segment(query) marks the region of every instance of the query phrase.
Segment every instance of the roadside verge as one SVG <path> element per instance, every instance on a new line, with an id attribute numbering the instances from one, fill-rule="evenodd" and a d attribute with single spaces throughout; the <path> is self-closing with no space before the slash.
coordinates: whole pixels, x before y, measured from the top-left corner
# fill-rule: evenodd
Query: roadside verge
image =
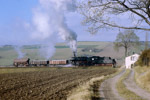
<path id="1" fill-rule="evenodd" d="M 73 93 L 70 93 L 72 94 L 68 96 L 67 100 L 97 100 L 94 98 L 99 98 L 99 92 L 97 89 L 100 87 L 97 87 L 97 84 L 101 84 L 98 82 L 101 82 L 104 78 L 104 76 L 100 76 L 102 77 L 93 78 L 89 81 L 85 83 L 84 83 L 71 91 L 73 91 Z M 98 91 L 98 93 L 96 92 Z"/>
<path id="2" fill-rule="evenodd" d="M 150 67 L 144 66 L 142 67 L 138 66 L 134 68 L 135 70 L 135 80 L 138 85 L 142 88 L 146 90 L 150 93 Z"/>

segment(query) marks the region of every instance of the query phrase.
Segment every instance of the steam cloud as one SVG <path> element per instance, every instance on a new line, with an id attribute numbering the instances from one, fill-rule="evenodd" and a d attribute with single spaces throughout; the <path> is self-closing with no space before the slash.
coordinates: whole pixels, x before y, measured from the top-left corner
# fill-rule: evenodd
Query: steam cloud
<path id="1" fill-rule="evenodd" d="M 73 52 L 77 52 L 77 46 L 76 42 L 77 40 L 77 36 L 68 26 L 66 22 L 65 15 L 65 13 L 72 12 L 73 12 L 76 10 L 75 1 L 73 0 L 39 0 L 39 4 L 40 3 L 33 11 L 32 29 L 33 30 L 31 38 L 41 41 L 47 41 L 47 48 L 48 49 L 44 48 L 46 53 L 48 54 L 45 54 L 47 59 L 51 57 L 52 55 L 50 54 L 54 53 L 55 50 L 54 47 L 56 40 L 55 40 L 58 36 L 62 38 L 64 40 L 69 44 L 70 48 L 72 48 Z M 45 42 L 44 43 L 45 45 Z"/>
<path id="2" fill-rule="evenodd" d="M 14 46 L 14 48 L 16 51 L 18 55 L 18 59 L 23 58 L 25 54 L 25 53 L 22 52 L 21 49 L 22 51 L 22 46 Z"/>

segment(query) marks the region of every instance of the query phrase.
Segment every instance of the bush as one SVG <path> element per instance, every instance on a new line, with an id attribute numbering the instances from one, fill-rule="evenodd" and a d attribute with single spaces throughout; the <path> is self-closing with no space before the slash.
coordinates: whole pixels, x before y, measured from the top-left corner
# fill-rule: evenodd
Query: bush
<path id="1" fill-rule="evenodd" d="M 140 56 L 138 61 L 138 65 L 143 66 L 145 65 L 148 66 L 150 65 L 150 49 L 146 50 L 144 50 Z"/>

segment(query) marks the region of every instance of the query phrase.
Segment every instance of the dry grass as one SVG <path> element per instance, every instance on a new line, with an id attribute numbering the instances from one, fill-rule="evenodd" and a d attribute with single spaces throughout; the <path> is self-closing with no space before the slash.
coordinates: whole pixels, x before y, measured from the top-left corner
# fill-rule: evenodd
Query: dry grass
<path id="1" fill-rule="evenodd" d="M 95 83 L 104 79 L 104 76 L 100 76 L 102 77 L 93 78 L 89 81 L 79 86 L 77 87 L 79 88 L 74 89 L 70 95 L 68 96 L 67 100 L 91 100 L 92 98 L 99 97 L 99 95 L 94 93 L 93 91 L 93 87 L 95 84 Z"/>
<path id="2" fill-rule="evenodd" d="M 117 83 L 117 89 L 120 95 L 121 95 L 125 98 L 127 99 L 125 100 L 142 100 L 139 96 L 127 89 L 123 82 L 127 77 L 129 75 L 130 71 L 131 70 L 126 70 L 125 74 L 121 77 Z"/>
<path id="3" fill-rule="evenodd" d="M 135 79 L 137 84 L 144 89 L 150 92 L 150 67 L 143 66 L 145 67 L 136 67 L 135 70 Z"/>
<path id="4" fill-rule="evenodd" d="M 138 73 L 136 74 L 140 74 L 139 75 L 146 72 L 146 71 L 150 70 L 150 67 L 144 66 L 142 67 L 138 66 L 134 68 L 136 69 L 134 70 Z"/>

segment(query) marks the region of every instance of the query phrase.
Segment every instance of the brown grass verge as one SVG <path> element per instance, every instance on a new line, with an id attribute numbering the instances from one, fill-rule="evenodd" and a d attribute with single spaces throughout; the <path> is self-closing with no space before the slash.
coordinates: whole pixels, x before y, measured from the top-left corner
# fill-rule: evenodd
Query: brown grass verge
<path id="1" fill-rule="evenodd" d="M 143 67 L 138 66 L 138 67 L 135 68 L 135 80 L 138 85 L 149 92 L 150 92 L 150 67 L 143 66 Z"/>

